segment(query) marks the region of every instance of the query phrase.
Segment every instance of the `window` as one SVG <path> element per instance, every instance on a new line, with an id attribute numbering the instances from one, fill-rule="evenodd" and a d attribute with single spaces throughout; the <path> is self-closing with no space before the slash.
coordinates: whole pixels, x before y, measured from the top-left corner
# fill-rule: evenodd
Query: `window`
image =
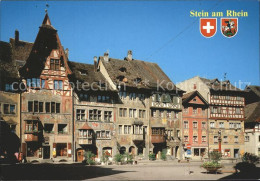
<path id="1" fill-rule="evenodd" d="M 46 113 L 50 113 L 50 102 L 45 102 L 45 109 Z"/>
<path id="2" fill-rule="evenodd" d="M 28 142 L 26 147 L 27 147 L 26 151 L 27 155 L 27 157 L 37 157 L 37 152 L 38 148 L 35 144 L 31 143 Z"/>
<path id="3" fill-rule="evenodd" d="M 51 102 L 51 113 L 55 113 L 55 102 Z"/>
<path id="4" fill-rule="evenodd" d="M 110 96 L 108 96 L 102 95 L 104 96 L 98 95 L 97 100 L 97 102 L 110 102 Z"/>
<path id="5" fill-rule="evenodd" d="M 226 143 L 228 143 L 228 137 L 226 136 L 223 137 L 223 142 Z"/>
<path id="6" fill-rule="evenodd" d="M 5 84 L 5 91 L 13 91 L 13 84 Z"/>
<path id="7" fill-rule="evenodd" d="M 34 101 L 34 112 L 38 112 L 39 110 L 39 102 L 38 101 Z"/>
<path id="8" fill-rule="evenodd" d="M 136 109 L 129 109 L 129 117 L 132 117 L 137 118 L 137 113 Z"/>
<path id="9" fill-rule="evenodd" d="M 60 64 L 59 60 L 55 60 L 55 70 L 59 70 L 60 69 L 60 65 L 59 62 Z"/>
<path id="10" fill-rule="evenodd" d="M 162 118 L 164 118 L 164 111 L 162 110 L 159 111 L 159 116 Z"/>
<path id="11" fill-rule="evenodd" d="M 86 116 L 85 111 L 84 109 L 77 109 L 76 112 L 76 120 L 80 121 L 81 120 L 85 120 L 86 117 L 84 116 Z"/>
<path id="12" fill-rule="evenodd" d="M 219 99 L 219 96 L 217 95 L 213 95 L 214 100 L 215 99 Z"/>
<path id="13" fill-rule="evenodd" d="M 198 141 L 198 136 L 193 136 L 193 143 L 197 143 Z"/>
<path id="14" fill-rule="evenodd" d="M 56 103 L 56 113 L 60 113 L 60 103 Z"/>
<path id="15" fill-rule="evenodd" d="M 89 101 L 89 97 L 88 94 L 86 94 L 80 93 L 79 96 L 80 99 L 84 101 Z"/>
<path id="16" fill-rule="evenodd" d="M 218 136 L 214 136 L 214 143 L 218 143 Z"/>
<path id="17" fill-rule="evenodd" d="M 155 118 L 156 116 L 156 110 L 152 109 L 151 112 L 151 116 Z"/>
<path id="18" fill-rule="evenodd" d="M 210 122 L 210 128 L 215 128 L 215 122 Z"/>
<path id="19" fill-rule="evenodd" d="M 45 123 L 44 126 L 44 132 L 47 133 L 54 133 L 54 124 Z"/>
<path id="20" fill-rule="evenodd" d="M 127 109 L 125 108 L 119 108 L 119 117 L 126 117 L 127 115 Z"/>
<path id="21" fill-rule="evenodd" d="M 26 120 L 25 131 L 26 133 L 37 132 L 38 130 L 38 122 L 35 120 Z"/>
<path id="22" fill-rule="evenodd" d="M 79 137 L 84 138 L 92 138 L 92 130 L 89 130 L 81 129 L 78 131 Z"/>
<path id="23" fill-rule="evenodd" d="M 33 87 L 41 88 L 39 87 L 41 87 L 40 84 L 41 80 L 40 82 L 40 78 L 32 78 L 30 86 Z"/>
<path id="24" fill-rule="evenodd" d="M 241 129 L 241 123 L 235 123 L 234 126 L 236 129 Z"/>
<path id="25" fill-rule="evenodd" d="M 202 136 L 202 141 L 203 143 L 207 142 L 206 137 L 207 136 Z"/>
<path id="26" fill-rule="evenodd" d="M 175 111 L 174 112 L 174 119 L 178 119 L 179 115 L 179 113 Z"/>
<path id="27" fill-rule="evenodd" d="M 118 134 L 122 134 L 122 125 L 119 125 L 119 129 Z"/>
<path id="28" fill-rule="evenodd" d="M 104 111 L 104 120 L 108 122 L 111 122 L 112 120 L 112 111 Z"/>
<path id="29" fill-rule="evenodd" d="M 129 125 L 124 125 L 124 134 L 131 134 L 131 126 Z"/>
<path id="30" fill-rule="evenodd" d="M 143 94 L 138 94 L 138 97 L 140 101 L 143 101 L 145 99 L 145 95 Z"/>
<path id="31" fill-rule="evenodd" d="M 55 64 L 53 59 L 51 59 L 50 62 L 50 69 L 53 70 L 55 69 Z"/>
<path id="32" fill-rule="evenodd" d="M 57 90 L 62 90 L 63 88 L 63 81 L 61 80 L 54 80 L 54 89 Z"/>
<path id="33" fill-rule="evenodd" d="M 166 116 L 168 117 L 166 118 L 171 118 L 171 111 L 167 110 Z"/>
<path id="34" fill-rule="evenodd" d="M 165 129 L 163 128 L 152 128 L 152 135 L 164 135 L 165 133 Z"/>
<path id="35" fill-rule="evenodd" d="M 139 118 L 145 118 L 145 110 L 139 110 Z"/>
<path id="36" fill-rule="evenodd" d="M 68 125 L 66 124 L 58 124 L 58 133 L 60 134 L 64 134 L 68 133 Z"/>
<path id="37" fill-rule="evenodd" d="M 206 122 L 202 122 L 202 129 L 206 129 Z"/>
<path id="38" fill-rule="evenodd" d="M 230 100 L 230 96 L 226 96 L 226 100 Z"/>
<path id="39" fill-rule="evenodd" d="M 198 123 L 197 122 L 193 122 L 193 128 L 197 129 L 198 125 Z"/>
<path id="40" fill-rule="evenodd" d="M 237 101 L 241 101 L 243 99 L 239 96 L 237 96 L 236 99 Z"/>
<path id="41" fill-rule="evenodd" d="M 11 104 L 4 104 L 4 114 L 15 114 L 16 112 L 15 105 Z"/>
<path id="42" fill-rule="evenodd" d="M 67 156 L 67 143 L 57 143 L 56 146 L 56 151 L 57 149 L 56 154 L 58 156 Z"/>
<path id="43" fill-rule="evenodd" d="M 43 110 L 43 102 L 39 102 L 39 112 L 41 112 L 42 114 Z"/>
<path id="44" fill-rule="evenodd" d="M 96 131 L 97 139 L 111 139 L 111 136 L 110 131 L 104 130 L 100 130 L 102 131 Z"/>
<path id="45" fill-rule="evenodd" d="M 184 136 L 184 142 L 188 142 L 188 136 Z"/>
<path id="46" fill-rule="evenodd" d="M 205 115 L 206 113 L 206 109 L 204 108 L 200 109 L 202 110 L 202 114 Z"/>
<path id="47" fill-rule="evenodd" d="M 245 136 L 245 142 L 249 142 L 250 141 L 250 137 L 249 136 Z"/>
<path id="48" fill-rule="evenodd" d="M 89 120 L 92 121 L 101 121 L 101 110 L 93 109 L 95 110 L 89 110 Z"/>
<path id="49" fill-rule="evenodd" d="M 193 114 L 197 114 L 198 110 L 197 108 L 193 108 Z"/>
<path id="50" fill-rule="evenodd" d="M 241 114 L 241 109 L 240 108 L 236 108 L 235 110 L 235 114 Z"/>
<path id="51" fill-rule="evenodd" d="M 219 128 L 224 128 L 224 122 L 219 122 Z"/>
<path id="52" fill-rule="evenodd" d="M 133 126 L 134 130 L 133 128 L 133 134 L 143 134 L 143 127 L 140 125 L 135 125 Z"/>
<path id="53" fill-rule="evenodd" d="M 188 107 L 184 107 L 184 111 L 183 111 L 186 115 L 188 112 Z"/>
<path id="54" fill-rule="evenodd" d="M 120 98 L 122 99 L 126 99 L 127 95 L 127 92 L 123 91 L 124 92 L 120 91 L 119 94 Z"/>
<path id="55" fill-rule="evenodd" d="M 218 113 L 218 107 L 211 107 L 211 113 L 215 114 Z"/>
<path id="56" fill-rule="evenodd" d="M 27 82 L 27 87 L 31 87 L 31 79 L 27 79 L 26 84 Z"/>
<path id="57" fill-rule="evenodd" d="M 44 89 L 45 87 L 45 80 L 43 79 L 41 79 L 41 88 Z"/>
<path id="58" fill-rule="evenodd" d="M 185 129 L 189 128 L 188 123 L 188 121 L 184 121 L 184 128 L 187 128 Z"/>
<path id="59" fill-rule="evenodd" d="M 232 129 L 234 128 L 234 123 L 230 122 L 232 123 L 229 123 L 229 128 Z"/>
<path id="60" fill-rule="evenodd" d="M 234 136 L 234 142 L 237 143 L 238 143 L 238 136 Z"/>

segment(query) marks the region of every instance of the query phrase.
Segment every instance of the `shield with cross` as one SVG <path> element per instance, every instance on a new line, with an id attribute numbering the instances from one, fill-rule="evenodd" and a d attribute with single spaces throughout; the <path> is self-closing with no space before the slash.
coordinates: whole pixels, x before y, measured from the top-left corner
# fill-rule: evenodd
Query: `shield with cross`
<path id="1" fill-rule="evenodd" d="M 236 35 L 238 30 L 238 18 L 221 18 L 221 31 L 224 36 L 230 38 Z"/>
<path id="2" fill-rule="evenodd" d="M 216 34 L 217 30 L 217 19 L 215 18 L 200 18 L 200 32 L 204 37 L 209 38 L 213 37 Z"/>

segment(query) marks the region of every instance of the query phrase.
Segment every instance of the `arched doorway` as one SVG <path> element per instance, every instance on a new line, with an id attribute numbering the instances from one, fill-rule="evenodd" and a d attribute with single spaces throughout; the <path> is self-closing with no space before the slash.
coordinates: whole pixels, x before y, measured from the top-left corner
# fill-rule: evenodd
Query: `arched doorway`
<path id="1" fill-rule="evenodd" d="M 137 152 L 138 155 L 142 155 L 143 153 L 143 147 L 141 146 L 139 146 Z"/>
<path id="2" fill-rule="evenodd" d="M 110 157 L 112 157 L 112 148 L 110 147 L 105 147 L 102 149 L 102 153 L 109 156 Z"/>
<path id="3" fill-rule="evenodd" d="M 119 150 L 120 154 L 125 154 L 126 150 L 126 148 L 124 146 L 119 148 L 121 149 Z"/>
<path id="4" fill-rule="evenodd" d="M 135 155 L 135 148 L 136 147 L 132 146 L 130 147 L 129 148 L 129 153 L 133 155 Z"/>

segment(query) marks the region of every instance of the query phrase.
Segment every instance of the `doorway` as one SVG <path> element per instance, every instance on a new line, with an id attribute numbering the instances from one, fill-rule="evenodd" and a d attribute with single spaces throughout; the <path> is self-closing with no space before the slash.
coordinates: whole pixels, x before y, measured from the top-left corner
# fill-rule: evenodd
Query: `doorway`
<path id="1" fill-rule="evenodd" d="M 43 159 L 50 159 L 50 146 L 43 146 Z"/>
<path id="2" fill-rule="evenodd" d="M 234 158 L 239 158 L 239 149 L 234 149 Z"/>
<path id="3" fill-rule="evenodd" d="M 79 149 L 77 152 L 77 160 L 78 162 L 82 162 L 84 159 L 84 150 L 83 149 Z"/>

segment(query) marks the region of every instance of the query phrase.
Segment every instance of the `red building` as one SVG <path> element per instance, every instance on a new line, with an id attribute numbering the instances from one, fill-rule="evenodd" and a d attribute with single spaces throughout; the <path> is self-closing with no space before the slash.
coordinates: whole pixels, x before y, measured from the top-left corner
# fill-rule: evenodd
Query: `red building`
<path id="1" fill-rule="evenodd" d="M 186 152 L 185 151 L 185 156 L 199 159 L 200 158 L 206 154 L 207 154 L 208 146 L 208 120 L 207 115 L 208 105 L 207 101 L 203 98 L 199 92 L 195 91 L 191 92 L 183 95 L 182 100 L 183 98 L 183 125 L 182 123 L 183 130 L 182 128 L 183 134 L 183 141 L 185 145 L 184 149 Z M 190 148 L 188 147 L 191 147 L 191 154 L 186 150 Z"/>

